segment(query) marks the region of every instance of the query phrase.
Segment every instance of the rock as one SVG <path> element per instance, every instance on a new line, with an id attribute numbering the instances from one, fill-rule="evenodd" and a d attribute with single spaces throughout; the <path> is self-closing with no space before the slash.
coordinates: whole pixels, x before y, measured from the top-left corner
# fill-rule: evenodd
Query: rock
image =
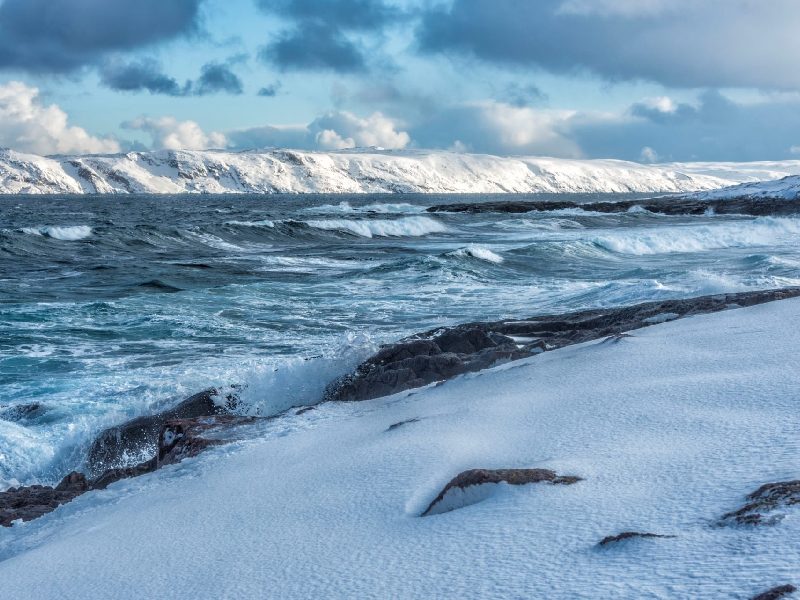
<path id="1" fill-rule="evenodd" d="M 228 415 L 216 415 L 182 419 L 173 419 L 165 422 L 158 434 L 158 450 L 152 458 L 134 466 L 108 469 L 90 481 L 81 473 L 71 472 L 55 487 L 36 485 L 10 489 L 0 493 L 0 525 L 8 527 L 16 520 L 28 521 L 48 513 L 88 491 L 105 489 L 108 485 L 122 479 L 134 477 L 154 471 L 161 467 L 195 456 L 207 448 L 239 439 L 240 427 L 258 421 L 259 417 L 243 417 Z"/>
<path id="2" fill-rule="evenodd" d="M 764 592 L 753 597 L 751 600 L 778 600 L 786 596 L 794 593 L 797 589 L 794 585 L 786 584 L 787 585 L 778 586 Z"/>
<path id="3" fill-rule="evenodd" d="M 22 404 L 0 409 L 0 420 L 24 423 L 35 419 L 41 416 L 48 410 L 42 403 L 34 402 L 35 403 Z"/>
<path id="4" fill-rule="evenodd" d="M 627 531 L 616 535 L 603 538 L 598 544 L 598 546 L 605 546 L 627 540 L 638 538 L 673 538 L 677 536 L 671 535 L 655 534 L 651 533 Z"/>
<path id="5" fill-rule="evenodd" d="M 778 523 L 784 515 L 775 511 L 800 503 L 800 480 L 783 482 L 769 483 L 762 486 L 747 496 L 748 502 L 741 508 L 723 515 L 719 522 L 720 525 L 738 524 L 743 525 L 772 525 Z"/>
<path id="6" fill-rule="evenodd" d="M 172 408 L 150 415 L 138 417 L 120 425 L 105 430 L 99 434 L 90 447 L 87 458 L 87 466 L 91 474 L 96 475 L 109 469 L 129 467 L 132 458 L 153 454 L 157 446 L 159 433 L 164 424 L 171 419 L 187 419 L 222 414 L 234 407 L 237 401 L 235 396 L 229 394 L 224 405 L 215 403 L 216 389 L 209 389 L 189 397 Z"/>
<path id="7" fill-rule="evenodd" d="M 68 475 L 55 487 L 35 485 L 10 489 L 0 494 L 0 526 L 10 527 L 15 520 L 29 521 L 51 512 L 61 505 L 68 502 L 87 491 L 90 487 L 82 473 L 73 472 Z"/>
<path id="8" fill-rule="evenodd" d="M 514 360 L 570 345 L 605 338 L 615 343 L 629 337 L 626 332 L 682 317 L 709 313 L 782 299 L 800 296 L 800 287 L 707 296 L 687 299 L 652 302 L 626 307 L 582 311 L 564 314 L 535 316 L 528 319 L 470 323 L 431 331 L 413 336 L 386 346 L 361 364 L 351 373 L 331 383 L 326 389 L 324 400 L 355 401 L 375 398 L 449 379 L 458 375 L 487 368 L 504 361 Z"/>
<path id="9" fill-rule="evenodd" d="M 421 420 L 418 418 L 412 418 L 406 420 L 394 423 L 389 426 L 386 431 L 392 431 L 407 424 L 415 423 Z"/>
<path id="10" fill-rule="evenodd" d="M 464 213 L 501 213 L 520 214 L 534 211 L 541 212 L 570 209 L 604 213 L 623 213 L 635 208 L 640 208 L 652 213 L 675 216 L 682 215 L 701 215 L 706 213 L 723 214 L 738 214 L 756 216 L 769 216 L 797 214 L 800 210 L 796 198 L 756 198 L 748 197 L 713 199 L 674 196 L 648 199 L 582 203 L 567 201 L 506 201 L 471 203 L 458 203 L 432 206 L 426 210 L 431 213 L 449 212 Z"/>
<path id="11" fill-rule="evenodd" d="M 553 471 L 546 469 L 499 469 L 495 470 L 481 469 L 474 469 L 460 473 L 447 484 L 430 504 L 421 516 L 425 516 L 451 510 L 456 507 L 450 507 L 444 508 L 440 506 L 448 495 L 454 492 L 462 492 L 470 488 L 491 484 L 506 483 L 512 485 L 523 485 L 533 483 L 547 483 L 553 485 L 570 485 L 581 481 L 581 477 L 571 476 L 559 476 Z M 460 506 L 474 503 L 484 498 L 477 497 L 470 500 L 460 502 Z"/>

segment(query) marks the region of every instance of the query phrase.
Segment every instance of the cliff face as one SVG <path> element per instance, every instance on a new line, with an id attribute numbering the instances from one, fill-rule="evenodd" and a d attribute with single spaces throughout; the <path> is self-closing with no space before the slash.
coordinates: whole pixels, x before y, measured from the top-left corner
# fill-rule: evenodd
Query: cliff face
<path id="1" fill-rule="evenodd" d="M 158 151 L 108 155 L 44 157 L 0 149 L 0 193 L 10 194 L 223 193 L 562 193 L 689 192 L 712 190 L 743 182 L 800 174 L 800 162 L 729 164 L 715 163 L 647 165 L 613 160 L 576 160 L 460 154 L 442 151 L 405 151 L 357 150 L 323 153 L 279 149 L 241 152 L 209 151 Z"/>

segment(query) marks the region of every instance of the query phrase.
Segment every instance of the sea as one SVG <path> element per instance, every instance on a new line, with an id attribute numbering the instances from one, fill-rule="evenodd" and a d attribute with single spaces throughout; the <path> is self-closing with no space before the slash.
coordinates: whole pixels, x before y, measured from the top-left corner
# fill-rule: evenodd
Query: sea
<path id="1" fill-rule="evenodd" d="M 517 318 L 672 298 L 800 285 L 800 217 L 660 216 L 637 208 L 616 215 L 574 210 L 518 214 L 425 212 L 432 205 L 503 200 L 629 201 L 632 195 L 538 195 L 458 195 L 84 196 L 78 197 L 0 196 L 0 489 L 19 484 L 52 484 L 72 469 L 81 469 L 88 445 L 101 429 L 153 411 L 210 387 L 237 386 L 244 411 L 265 416 L 319 401 L 327 384 L 352 368 L 382 345 L 414 333 L 462 322 Z"/>

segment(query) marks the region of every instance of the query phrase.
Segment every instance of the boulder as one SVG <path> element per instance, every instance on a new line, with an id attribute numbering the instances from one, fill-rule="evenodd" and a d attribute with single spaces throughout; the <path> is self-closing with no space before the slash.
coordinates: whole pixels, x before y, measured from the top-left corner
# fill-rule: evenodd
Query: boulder
<path id="1" fill-rule="evenodd" d="M 722 516 L 719 522 L 720 525 L 736 524 L 741 525 L 772 525 L 777 523 L 785 516 L 778 511 L 800 503 L 800 479 L 792 481 L 769 483 L 762 486 L 747 496 L 747 502 L 741 507 Z"/>
<path id="2" fill-rule="evenodd" d="M 772 588 L 753 597 L 751 600 L 779 600 L 786 596 L 794 593 L 798 589 L 793 585 L 787 584 Z"/>

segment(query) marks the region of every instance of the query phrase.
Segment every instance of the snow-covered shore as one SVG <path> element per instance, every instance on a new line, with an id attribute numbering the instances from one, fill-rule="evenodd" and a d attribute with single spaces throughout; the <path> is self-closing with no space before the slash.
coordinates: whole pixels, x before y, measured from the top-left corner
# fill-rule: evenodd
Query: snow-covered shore
<path id="1" fill-rule="evenodd" d="M 676 193 L 712 190 L 739 183 L 775 179 L 790 175 L 800 175 L 800 161 L 737 163 L 680 163 L 648 165 L 617 160 L 576 160 L 535 157 L 506 157 L 425 150 L 388 151 L 367 149 L 330 152 L 271 150 L 237 152 L 215 151 L 155 151 L 108 155 L 44 157 L 0 149 L 0 194 L 227 193 L 546 193 Z"/>
<path id="2" fill-rule="evenodd" d="M 746 598 L 779 584 L 796 583 L 800 509 L 790 507 L 779 524 L 764 527 L 718 526 L 719 517 L 743 504 L 745 496 L 763 483 L 795 479 L 800 471 L 797 440 L 800 375 L 790 364 L 800 350 L 800 300 L 793 299 L 655 325 L 619 339 L 572 346 L 419 390 L 359 403 L 327 403 L 314 410 L 264 423 L 261 436 L 206 452 L 203 456 L 81 497 L 38 520 L 0 531 L 0 578 L 3 594 L 11 598 L 210 598 L 315 597 Z M 584 479 L 573 485 L 493 486 L 481 502 L 438 515 L 419 516 L 447 482 L 464 469 L 543 467 Z M 598 549 L 601 538 L 630 530 L 677 536 L 673 538 L 632 539 Z"/>

